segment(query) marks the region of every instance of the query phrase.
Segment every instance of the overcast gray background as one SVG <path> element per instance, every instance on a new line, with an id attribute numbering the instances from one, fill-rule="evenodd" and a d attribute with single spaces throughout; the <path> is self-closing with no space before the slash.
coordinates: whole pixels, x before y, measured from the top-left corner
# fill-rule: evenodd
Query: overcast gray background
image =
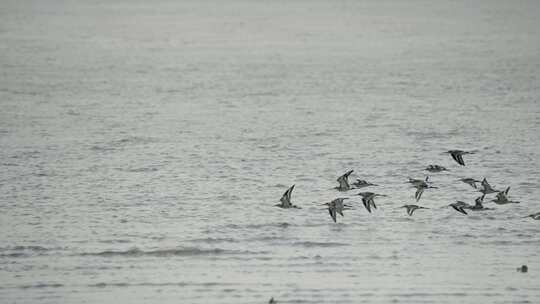
<path id="1" fill-rule="evenodd" d="M 0 6 L 0 303 L 266 303 L 272 295 L 281 303 L 540 303 L 540 222 L 521 217 L 539 211 L 540 107 L 540 1 L 5 1 Z M 391 196 L 377 200 L 379 209 L 369 215 L 356 198 L 352 200 L 355 207 L 334 223 L 320 203 L 355 194 L 334 191 L 336 177 L 348 170 L 381 186 L 370 189 Z M 487 178 L 497 190 L 511 185 L 510 197 L 523 203 L 510 206 L 486 205 L 497 209 L 465 216 L 443 206 L 460 199 L 471 203 L 478 193 L 457 179 L 464 177 Z M 411 218 L 398 206 L 414 202 L 414 189 L 405 183 L 408 177 L 423 178 L 427 164 L 440 164 L 452 171 L 431 175 L 436 189 L 427 190 L 418 204 L 432 208 L 418 211 Z M 303 209 L 285 210 L 273 207 L 287 188 L 294 183 L 293 202 Z M 479 152 L 464 157 L 467 167 L 459 167 L 444 151 L 457 148 Z M 529 274 L 515 271 L 522 264 L 529 265 Z"/>

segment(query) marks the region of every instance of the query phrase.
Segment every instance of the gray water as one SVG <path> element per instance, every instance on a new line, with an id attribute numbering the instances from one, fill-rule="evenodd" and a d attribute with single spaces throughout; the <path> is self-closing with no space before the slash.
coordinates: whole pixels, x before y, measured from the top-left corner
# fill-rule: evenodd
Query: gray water
<path id="1" fill-rule="evenodd" d="M 267 303 L 272 296 L 280 303 L 540 303 L 540 221 L 521 218 L 540 209 L 540 17 L 540 1 L 124 1 L 5 1 L 0 2 L 0 303 Z M 379 208 L 370 215 L 355 197 L 355 207 L 334 223 L 321 204 L 340 196 L 353 197 L 356 192 L 337 193 L 335 178 L 349 169 L 356 169 L 352 178 L 362 178 L 381 185 L 370 189 L 390 196 L 376 200 Z M 457 179 L 464 177 L 487 178 L 497 190 L 511 185 L 510 198 L 522 202 L 518 205 L 485 205 L 497 209 L 464 216 L 445 206 L 459 199 L 471 203 L 479 193 Z M 427 208 L 409 217 L 399 205 L 414 203 L 414 189 L 407 184 L 407 177 L 424 178 L 427 164 L 441 164 L 452 171 L 430 175 L 438 189 L 427 189 L 419 203 Z M 291 200 L 303 209 L 287 210 L 273 207 L 291 184 L 297 184 Z M 476 154 L 465 156 L 465 168 L 441 153 L 450 149 L 478 150 Z M 528 274 L 515 271 L 522 264 L 530 266 Z"/>

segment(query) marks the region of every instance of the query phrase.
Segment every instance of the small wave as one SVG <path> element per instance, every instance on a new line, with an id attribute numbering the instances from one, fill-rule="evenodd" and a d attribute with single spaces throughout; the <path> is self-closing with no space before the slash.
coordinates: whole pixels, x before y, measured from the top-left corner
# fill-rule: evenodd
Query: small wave
<path id="1" fill-rule="evenodd" d="M 152 137 L 147 137 L 132 136 L 123 138 L 104 143 L 98 143 L 93 145 L 90 149 L 96 151 L 113 151 L 117 149 L 121 149 L 131 145 L 147 144 L 157 142 L 159 139 Z"/>
<path id="2" fill-rule="evenodd" d="M 137 248 L 133 248 L 125 251 L 112 251 L 90 252 L 86 252 L 79 254 L 82 256 L 92 256 L 111 257 L 120 256 L 135 257 L 150 256 L 159 257 L 182 256 L 192 256 L 213 255 L 236 254 L 255 254 L 255 252 L 241 251 L 230 250 L 226 250 L 218 248 L 210 249 L 202 249 L 192 247 L 194 248 L 185 248 L 167 249 L 144 251 Z"/>
<path id="3" fill-rule="evenodd" d="M 24 159 L 37 158 L 40 156 L 40 152 L 38 151 L 24 151 L 16 155 L 14 155 L 10 158 L 19 159 Z"/>
<path id="4" fill-rule="evenodd" d="M 220 286 L 231 286 L 236 284 L 231 283 L 217 282 L 200 282 L 202 283 L 194 282 L 171 282 L 155 283 L 147 282 L 135 283 L 119 282 L 115 283 L 111 283 L 99 282 L 101 283 L 89 284 L 86 286 L 91 287 L 99 288 L 112 287 L 122 287 L 145 286 L 151 286 L 155 287 L 170 286 L 181 286 L 179 287 L 192 286 L 211 287 Z"/>
<path id="5" fill-rule="evenodd" d="M 348 246 L 348 244 L 335 242 L 316 242 L 308 241 L 305 241 L 301 242 L 296 242 L 292 244 L 296 246 L 301 246 L 310 248 L 315 247 L 333 247 L 344 246 Z"/>
<path id="6" fill-rule="evenodd" d="M 238 229 L 258 229 L 272 227 L 285 228 L 294 225 L 286 222 L 282 222 L 280 223 L 274 223 L 254 224 L 250 224 L 243 226 L 244 225 L 232 224 L 228 224 L 224 226 L 225 228 Z"/>
<path id="7" fill-rule="evenodd" d="M 138 168 L 114 168 L 117 170 L 126 172 L 141 173 L 151 172 L 155 172 L 159 170 L 159 168 L 155 167 L 142 167 Z"/>
<path id="8" fill-rule="evenodd" d="M 0 254 L 0 257 L 9 258 L 22 258 L 31 256 L 36 254 L 40 255 L 45 253 L 46 252 L 52 250 L 41 246 L 36 246 L 32 245 L 28 246 L 22 246 L 17 246 L 0 248 L 0 251 L 4 252 L 8 252 Z"/>
<path id="9" fill-rule="evenodd" d="M 249 241 L 275 241 L 277 240 L 282 241 L 283 239 L 283 237 L 279 236 L 262 236 L 258 237 L 254 237 L 249 239 Z"/>
<path id="10" fill-rule="evenodd" d="M 130 137 L 128 137 L 117 140 L 112 141 L 111 144 L 117 145 L 136 144 L 142 144 L 156 142 L 157 140 L 156 138 L 152 137 L 128 136 Z"/>
<path id="11" fill-rule="evenodd" d="M 23 285 L 19 286 L 19 288 L 24 289 L 28 289 L 45 288 L 57 288 L 65 286 L 63 284 L 55 283 L 39 283 L 37 284 Z"/>
<path id="12" fill-rule="evenodd" d="M 16 253 L 0 254 L 0 258 L 17 258 L 28 257 L 29 255 L 29 254 L 21 252 L 14 252 Z"/>
<path id="13" fill-rule="evenodd" d="M 236 240 L 232 238 L 215 238 L 207 237 L 209 238 L 195 239 L 189 240 L 192 242 L 211 243 L 231 242 L 236 242 Z"/>
<path id="14" fill-rule="evenodd" d="M 131 242 L 130 240 L 122 239 L 109 239 L 105 240 L 100 240 L 98 241 L 99 243 L 110 244 L 126 243 L 130 243 Z"/>
<path id="15" fill-rule="evenodd" d="M 40 246 L 31 245 L 29 246 L 15 246 L 7 249 L 10 249 L 8 250 L 21 251 L 27 250 L 30 251 L 49 251 L 50 249 Z"/>
<path id="16" fill-rule="evenodd" d="M 282 222 L 280 223 L 272 223 L 258 224 L 254 224 L 246 225 L 245 228 L 254 228 L 259 229 L 257 228 L 274 227 L 283 228 L 287 228 L 293 224 L 291 224 L 286 222 Z"/>
<path id="17" fill-rule="evenodd" d="M 114 151 L 114 148 L 105 146 L 95 145 L 91 147 L 90 150 L 101 152 L 104 151 L 102 152 L 109 151 Z"/>

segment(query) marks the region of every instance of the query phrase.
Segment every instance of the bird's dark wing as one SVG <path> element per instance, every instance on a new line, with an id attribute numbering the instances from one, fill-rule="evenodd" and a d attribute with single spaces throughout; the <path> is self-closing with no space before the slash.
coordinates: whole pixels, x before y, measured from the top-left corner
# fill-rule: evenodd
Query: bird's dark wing
<path id="1" fill-rule="evenodd" d="M 374 209 L 377 209 L 377 207 L 375 203 L 373 198 L 372 197 L 369 201 L 369 202 Z"/>
<path id="2" fill-rule="evenodd" d="M 463 156 L 461 154 L 457 154 L 459 155 L 456 155 L 458 163 L 463 166 L 465 166 L 464 159 L 463 161 Z"/>
<path id="3" fill-rule="evenodd" d="M 334 222 L 338 222 L 336 220 L 336 213 L 334 208 L 328 208 L 329 213 L 332 218 Z"/>
<path id="4" fill-rule="evenodd" d="M 419 200 L 421 197 L 424 191 L 424 187 L 418 187 L 416 193 L 415 192 L 415 197 L 416 201 L 420 201 Z"/>
<path id="5" fill-rule="evenodd" d="M 462 208 L 464 207 L 458 207 L 454 205 L 452 205 L 452 209 L 453 208 L 457 211 L 466 215 L 467 215 L 467 212 Z"/>
<path id="6" fill-rule="evenodd" d="M 362 201 L 364 206 L 369 213 L 371 213 L 371 209 L 369 204 L 369 200 L 365 199 L 367 198 L 362 198 Z"/>
<path id="7" fill-rule="evenodd" d="M 459 163 L 459 159 L 458 161 L 457 156 L 456 154 L 451 152 L 450 154 L 453 159 L 458 163 Z"/>

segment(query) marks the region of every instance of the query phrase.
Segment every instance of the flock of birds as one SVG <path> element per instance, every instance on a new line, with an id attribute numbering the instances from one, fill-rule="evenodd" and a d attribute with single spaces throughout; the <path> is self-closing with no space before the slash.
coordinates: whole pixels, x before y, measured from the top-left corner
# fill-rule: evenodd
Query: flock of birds
<path id="1" fill-rule="evenodd" d="M 485 177 L 482 181 L 472 178 L 462 178 L 459 180 L 478 190 L 482 195 L 475 199 L 475 204 L 471 205 L 462 201 L 457 201 L 447 206 L 452 208 L 458 212 L 467 215 L 467 211 L 477 211 L 494 210 L 483 206 L 485 195 L 496 194 L 494 199 L 489 201 L 500 205 L 520 203 L 507 198 L 510 188 L 509 186 L 503 191 L 495 190 L 488 182 Z M 354 171 L 350 170 L 336 179 L 339 184 L 335 189 L 339 191 L 348 191 L 377 185 L 361 179 L 357 179 L 352 185 L 349 182 L 349 177 Z M 337 223 L 337 214 L 343 216 L 343 211 L 354 207 L 344 202 L 350 198 L 344 197 L 340 197 L 322 205 L 326 206 L 333 221 Z M 426 189 L 437 189 L 429 180 L 429 176 L 424 179 L 415 179 L 409 178 L 408 182 L 416 189 L 415 197 L 417 203 Z M 373 209 L 377 209 L 375 202 L 375 197 L 386 197 L 387 195 L 370 192 L 360 192 L 355 195 L 362 196 L 362 202 L 366 210 L 371 213 Z M 275 206 L 282 208 L 301 208 L 291 203 L 291 195 L 295 186 L 294 184 L 281 196 L 280 203 Z M 450 150 L 446 152 L 461 166 L 465 166 L 463 155 L 476 153 L 473 151 Z M 399 208 L 405 208 L 408 215 L 412 216 L 415 211 L 421 209 L 430 209 L 414 204 L 406 204 Z M 429 165 L 425 170 L 432 173 L 448 171 L 445 167 L 438 165 Z M 525 216 L 536 220 L 540 220 L 540 212 Z M 480 188 L 476 185 L 480 182 Z"/>

